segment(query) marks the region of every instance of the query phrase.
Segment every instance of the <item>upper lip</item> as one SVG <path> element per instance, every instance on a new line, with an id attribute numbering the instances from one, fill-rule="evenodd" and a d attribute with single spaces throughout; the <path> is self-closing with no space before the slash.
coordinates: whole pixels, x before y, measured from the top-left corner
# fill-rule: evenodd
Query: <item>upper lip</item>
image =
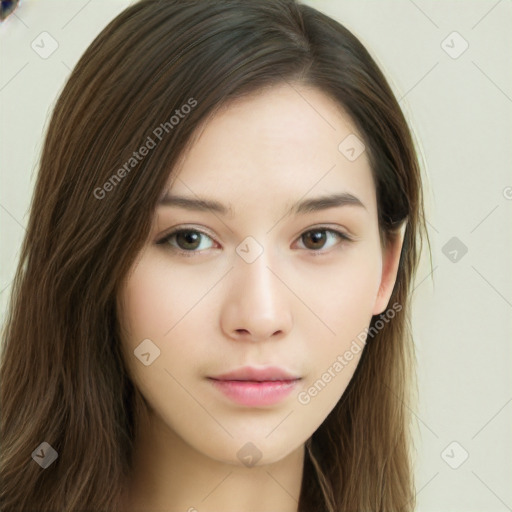
<path id="1" fill-rule="evenodd" d="M 288 380 L 296 380 L 301 378 L 282 368 L 275 366 L 256 367 L 246 366 L 247 367 L 242 367 L 226 373 L 212 377 L 209 377 L 215 380 L 229 380 L 252 381 L 265 381 Z"/>

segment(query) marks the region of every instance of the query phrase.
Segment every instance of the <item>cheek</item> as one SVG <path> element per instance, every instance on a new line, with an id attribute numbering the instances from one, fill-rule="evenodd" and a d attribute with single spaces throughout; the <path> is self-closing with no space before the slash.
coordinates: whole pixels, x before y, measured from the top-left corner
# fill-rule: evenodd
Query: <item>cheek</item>
<path id="1" fill-rule="evenodd" d="M 190 371 L 208 357 L 215 361 L 218 357 L 218 352 L 205 334 L 206 315 L 212 314 L 215 309 L 212 297 L 208 293 L 220 276 L 196 269 L 184 275 L 183 269 L 169 262 L 165 256 L 149 250 L 138 260 L 120 297 L 121 306 L 119 310 L 123 331 L 122 349 L 125 360 L 133 379 L 141 389 L 148 392 L 147 396 L 159 396 L 163 391 L 171 392 L 170 385 L 173 381 L 168 372 L 180 380 L 189 378 Z M 143 346 L 158 354 L 147 367 L 136 356 Z"/>
<path id="2" fill-rule="evenodd" d="M 329 271 L 317 273 L 317 281 L 309 283 L 313 292 L 307 297 L 314 297 L 311 308 L 322 321 L 324 325 L 318 324 L 318 319 L 311 315 L 307 321 L 309 327 L 303 326 L 309 332 L 313 332 L 311 326 L 316 323 L 323 334 L 314 338 L 314 342 L 308 346 L 310 369 L 304 392 L 297 397 L 300 404 L 312 406 L 310 410 L 322 411 L 327 414 L 343 394 L 353 375 L 364 349 L 367 329 L 370 323 L 380 281 L 381 267 L 379 248 L 377 244 L 362 245 L 353 251 L 338 265 L 330 267 Z"/>
<path id="3" fill-rule="evenodd" d="M 377 244 L 368 242 L 352 248 L 338 260 L 331 264 L 320 264 L 314 269 L 309 268 L 310 277 L 303 280 L 300 292 L 301 296 L 307 298 L 307 303 L 313 313 L 321 319 L 325 326 L 325 340 L 335 341 L 339 344 L 350 340 L 369 324 L 380 284 L 381 266 L 381 259 Z M 312 314 L 311 321 L 317 321 Z"/>
<path id="4" fill-rule="evenodd" d="M 147 251 L 135 265 L 121 294 L 119 312 L 123 329 L 122 349 L 129 374 L 137 387 L 154 410 L 165 414 L 170 412 L 169 403 L 173 404 L 173 410 L 192 411 L 199 414 L 191 405 L 190 398 L 183 390 L 179 383 L 188 381 L 190 368 L 194 368 L 200 355 L 201 346 L 189 342 L 196 337 L 190 331 L 194 305 L 207 290 L 208 281 L 199 280 L 192 282 L 187 278 L 187 286 L 183 282 L 183 273 L 179 269 L 168 264 L 158 255 Z M 145 365 L 137 355 L 149 352 L 149 365 Z M 173 414 L 169 414 L 168 421 L 172 425 Z"/>
<path id="5" fill-rule="evenodd" d="M 154 254 L 147 254 L 138 261 L 122 294 L 123 308 L 123 320 L 131 340 L 141 340 L 145 338 L 152 338 L 164 341 L 171 336 L 174 328 L 194 306 L 206 291 L 209 280 L 204 280 L 199 276 L 192 273 L 187 277 L 187 282 L 183 283 L 183 276 L 178 267 L 166 263 L 164 258 Z"/>

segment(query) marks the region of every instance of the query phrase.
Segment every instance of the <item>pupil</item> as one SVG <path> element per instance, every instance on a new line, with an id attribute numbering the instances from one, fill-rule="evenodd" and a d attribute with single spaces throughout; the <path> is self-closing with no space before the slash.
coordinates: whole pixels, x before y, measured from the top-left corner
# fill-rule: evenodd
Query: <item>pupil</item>
<path id="1" fill-rule="evenodd" d="M 199 233 L 191 231 L 186 231 L 177 234 L 177 239 L 181 239 L 184 240 L 184 244 L 185 248 L 192 249 L 197 248 L 193 245 L 199 240 Z M 187 247 L 187 244 L 192 244 L 193 247 Z"/>
<path id="2" fill-rule="evenodd" d="M 314 231 L 309 233 L 309 236 L 313 241 L 314 246 L 316 244 L 322 246 L 325 237 L 325 233 L 322 231 Z M 316 248 L 316 247 L 317 246 L 313 247 Z"/>

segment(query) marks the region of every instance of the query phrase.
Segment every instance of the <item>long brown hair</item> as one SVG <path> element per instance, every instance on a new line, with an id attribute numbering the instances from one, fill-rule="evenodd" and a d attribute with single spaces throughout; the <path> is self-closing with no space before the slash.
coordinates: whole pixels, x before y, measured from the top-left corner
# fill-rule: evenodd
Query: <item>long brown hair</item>
<path id="1" fill-rule="evenodd" d="M 44 144 L 30 215 L 4 329 L 1 359 L 0 508 L 3 512 L 40 510 L 45 511 L 117 510 L 131 463 L 138 394 L 128 375 L 120 351 L 120 332 L 116 304 L 117 292 L 150 233 L 154 210 L 172 169 L 194 139 L 198 126 L 228 101 L 281 82 L 314 85 L 341 105 L 364 138 L 375 180 L 382 242 L 386 243 L 403 221 L 407 221 L 397 279 L 390 302 L 401 305 L 401 312 L 370 335 L 355 373 L 339 403 L 307 442 L 299 510 L 398 512 L 415 509 L 408 403 L 413 389 L 414 357 L 409 321 L 409 297 L 425 231 L 419 162 L 411 133 L 398 103 L 381 71 L 360 41 L 336 20 L 294 0 L 142 0 L 123 11 L 98 35 L 74 68 L 55 106 Z M 59 454 L 56 460 L 44 470 L 30 456 L 45 441 Z M 150 137 L 155 145 L 143 156 L 134 154 Z M 170 119 L 180 111 L 179 121 Z"/>

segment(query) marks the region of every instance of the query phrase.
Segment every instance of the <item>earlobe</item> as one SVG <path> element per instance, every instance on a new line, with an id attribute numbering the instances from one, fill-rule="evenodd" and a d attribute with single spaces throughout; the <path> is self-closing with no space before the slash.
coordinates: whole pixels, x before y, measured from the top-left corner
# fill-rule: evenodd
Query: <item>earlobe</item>
<path id="1" fill-rule="evenodd" d="M 386 246 L 382 252 L 382 271 L 379 289 L 375 302 L 374 309 L 372 315 L 378 315 L 384 312 L 388 305 L 396 281 L 405 232 L 406 226 L 406 221 L 395 233 L 389 235 Z"/>

